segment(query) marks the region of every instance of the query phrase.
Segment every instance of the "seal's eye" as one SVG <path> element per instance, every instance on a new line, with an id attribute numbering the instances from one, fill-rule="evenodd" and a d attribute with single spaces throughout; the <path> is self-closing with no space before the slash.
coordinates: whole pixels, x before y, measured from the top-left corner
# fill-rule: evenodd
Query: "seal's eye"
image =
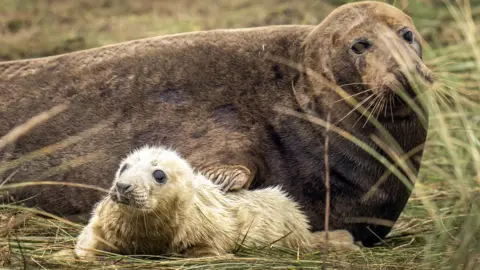
<path id="1" fill-rule="evenodd" d="M 351 48 L 351 49 L 355 54 L 359 54 L 359 55 L 364 53 L 365 51 L 371 47 L 371 44 L 369 42 L 365 41 L 357 41 Z"/>
<path id="2" fill-rule="evenodd" d="M 406 31 L 403 35 L 404 40 L 405 40 L 410 44 L 412 44 L 414 39 L 413 34 L 412 32 L 408 30 L 409 31 Z"/>
<path id="3" fill-rule="evenodd" d="M 154 171 L 152 175 L 153 175 L 154 179 L 159 183 L 165 183 L 166 179 L 166 177 L 165 173 L 161 170 L 157 170 L 155 171 Z"/>
<path id="4" fill-rule="evenodd" d="M 128 164 L 124 164 L 121 168 L 119 174 L 122 174 L 127 168 L 128 170 Z"/>

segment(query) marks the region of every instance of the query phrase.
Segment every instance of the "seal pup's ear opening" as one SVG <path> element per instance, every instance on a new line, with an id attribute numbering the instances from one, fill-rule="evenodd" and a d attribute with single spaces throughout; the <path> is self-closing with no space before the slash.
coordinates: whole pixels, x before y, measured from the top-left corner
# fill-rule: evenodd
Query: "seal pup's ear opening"
<path id="1" fill-rule="evenodd" d="M 177 184 L 181 185 L 182 186 L 186 186 L 191 187 L 195 176 L 195 174 L 193 170 L 189 165 L 190 164 L 175 164 L 175 166 L 173 166 L 168 170 L 168 174 L 169 178 Z"/>

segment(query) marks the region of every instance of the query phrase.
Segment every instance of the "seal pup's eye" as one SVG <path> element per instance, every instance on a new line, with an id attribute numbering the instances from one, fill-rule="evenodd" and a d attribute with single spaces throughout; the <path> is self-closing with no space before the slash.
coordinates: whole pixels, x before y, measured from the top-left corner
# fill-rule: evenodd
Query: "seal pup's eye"
<path id="1" fill-rule="evenodd" d="M 356 54 L 362 54 L 371 47 L 371 44 L 367 41 L 359 41 L 352 45 L 351 50 Z"/>
<path id="2" fill-rule="evenodd" d="M 410 44 L 412 44 L 414 39 L 414 37 L 412 31 L 408 30 L 404 33 L 403 32 L 403 36 L 402 34 L 404 40 L 405 40 Z"/>
<path id="3" fill-rule="evenodd" d="M 127 168 L 128 170 L 128 164 L 124 164 L 121 168 L 119 174 L 122 174 Z"/>
<path id="4" fill-rule="evenodd" d="M 157 170 L 155 171 L 154 171 L 152 175 L 157 182 L 163 184 L 161 183 L 165 183 L 166 179 L 166 177 L 165 173 L 161 170 Z"/>

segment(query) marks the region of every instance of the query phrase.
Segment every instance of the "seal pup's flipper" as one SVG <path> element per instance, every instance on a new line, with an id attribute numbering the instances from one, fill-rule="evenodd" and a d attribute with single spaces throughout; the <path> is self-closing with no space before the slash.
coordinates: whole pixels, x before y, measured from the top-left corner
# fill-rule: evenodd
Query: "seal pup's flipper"
<path id="1" fill-rule="evenodd" d="M 212 165 L 202 170 L 202 172 L 205 176 L 222 189 L 222 191 L 230 191 L 242 189 L 242 188 L 247 189 L 250 185 L 255 175 L 255 171 L 250 169 L 245 166 L 241 165 Z"/>

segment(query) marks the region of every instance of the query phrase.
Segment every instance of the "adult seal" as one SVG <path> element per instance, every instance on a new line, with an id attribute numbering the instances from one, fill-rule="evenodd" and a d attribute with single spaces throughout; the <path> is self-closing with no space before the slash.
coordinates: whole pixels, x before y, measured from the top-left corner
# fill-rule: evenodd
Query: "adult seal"
<path id="1" fill-rule="evenodd" d="M 280 111 L 276 108 L 285 108 L 323 119 L 330 115 L 332 123 L 363 141 L 387 160 L 391 160 L 389 153 L 373 140 L 371 134 L 384 139 L 365 114 L 352 110 L 352 105 L 342 98 L 332 85 L 339 85 L 346 92 L 363 102 L 373 96 L 397 99 L 398 90 L 407 90 L 411 97 L 416 97 L 396 60 L 399 55 L 409 63 L 410 69 L 429 80 L 427 67 L 423 64 L 420 36 L 409 17 L 401 11 L 385 3 L 367 1 L 344 5 L 336 9 L 318 26 L 271 26 L 245 29 L 204 31 L 150 38 L 45 58 L 0 63 L 0 135 L 6 135 L 2 140 L 2 177 L 9 180 L 4 186 L 31 181 L 60 181 L 109 187 L 109 181 L 124 154 L 146 143 L 158 143 L 174 147 L 191 164 L 226 189 L 253 188 L 280 185 L 302 206 L 315 231 L 324 229 L 326 196 L 325 187 L 325 127 Z M 388 174 L 384 164 L 356 144 L 336 133 L 329 132 L 330 220 L 329 229 L 348 229 L 356 239 L 367 245 L 373 244 L 388 233 L 407 202 L 411 191 L 399 178 L 398 174 Z M 41 185 L 11 188 L 3 197 L 4 202 L 15 200 L 61 215 L 88 213 L 103 194 L 92 189 L 70 186 Z M 397 152 L 409 153 L 406 158 L 412 165 L 410 179 L 416 175 L 427 131 L 418 116 L 402 102 L 388 103 L 385 112 L 376 118 L 398 143 Z M 57 111 L 52 117 L 35 126 L 18 138 L 9 133 L 13 128 L 52 108 Z"/>

